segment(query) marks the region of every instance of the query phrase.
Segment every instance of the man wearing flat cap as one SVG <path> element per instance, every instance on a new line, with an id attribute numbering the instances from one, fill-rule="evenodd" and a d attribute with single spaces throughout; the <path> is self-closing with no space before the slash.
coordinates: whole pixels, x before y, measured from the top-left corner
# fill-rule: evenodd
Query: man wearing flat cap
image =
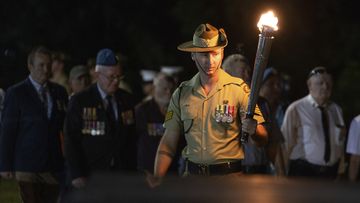
<path id="1" fill-rule="evenodd" d="M 65 120 L 65 156 L 68 162 L 72 184 L 74 187 L 80 187 L 84 185 L 87 179 L 93 172 L 122 171 L 136 171 L 136 138 L 134 118 L 134 100 L 130 94 L 118 88 L 120 79 L 120 69 L 118 60 L 113 51 L 109 49 L 103 49 L 98 52 L 96 60 L 96 72 L 97 82 L 85 90 L 73 96 L 69 103 L 68 114 Z"/>
<path id="2" fill-rule="evenodd" d="M 74 94 L 78 93 L 88 87 L 91 83 L 91 78 L 89 70 L 85 65 L 76 65 L 70 70 L 69 77 L 69 85 L 71 93 L 70 96 L 74 95 Z"/>
<path id="3" fill-rule="evenodd" d="M 246 112 L 249 94 L 249 88 L 243 80 L 231 76 L 221 69 L 221 65 L 223 57 L 223 49 L 228 43 L 227 38 L 223 29 L 218 29 L 209 24 L 201 24 L 195 31 L 192 41 L 181 44 L 178 48 L 178 50 L 191 53 L 191 57 L 199 71 L 191 80 L 183 82 L 175 91 L 170 102 L 164 124 L 165 128 L 165 132 L 160 143 L 155 161 L 154 176 L 149 176 L 150 185 L 153 183 L 158 184 L 157 180 L 165 175 L 176 151 L 176 147 L 180 136 L 185 136 L 186 142 L 186 146 L 183 150 L 182 154 L 186 162 L 185 173 L 197 175 L 221 175 L 241 172 L 241 161 L 244 157 L 244 153 L 239 140 L 239 135 L 242 130 L 250 134 L 254 141 L 260 144 L 266 143 L 267 135 L 265 128 L 261 124 L 264 120 L 258 108 L 256 110 L 255 119 L 245 119 L 244 112 Z"/>
<path id="4" fill-rule="evenodd" d="M 341 108 L 335 103 L 330 100 L 332 89 L 332 80 L 331 76 L 327 71 L 325 67 L 315 67 L 308 75 L 307 83 L 309 94 L 306 96 L 290 104 L 285 113 L 284 120 L 281 129 L 285 139 L 285 148 L 287 157 L 289 164 L 288 175 L 294 177 L 320 178 L 323 179 L 335 179 L 337 175 L 344 172 L 339 165 L 343 159 L 344 145 L 346 131 Z"/>

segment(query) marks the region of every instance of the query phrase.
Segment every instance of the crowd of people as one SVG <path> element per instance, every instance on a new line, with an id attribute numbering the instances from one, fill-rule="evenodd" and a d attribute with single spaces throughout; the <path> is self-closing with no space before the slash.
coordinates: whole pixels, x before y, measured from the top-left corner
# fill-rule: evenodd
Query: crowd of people
<path id="1" fill-rule="evenodd" d="M 258 174 L 273 176 L 314 178 L 324 180 L 335 180 L 348 172 L 349 180 L 357 181 L 359 176 L 360 154 L 360 116 L 354 118 L 348 132 L 343 118 L 341 106 L 330 100 L 333 82 L 331 75 L 325 67 L 316 67 L 310 71 L 306 80 L 309 94 L 292 103 L 283 97 L 286 83 L 282 73 L 272 67 L 265 69 L 253 119 L 247 116 L 252 71 L 246 57 L 240 54 L 231 54 L 224 59 L 224 49 L 228 43 L 226 32 L 209 24 L 201 24 L 195 30 L 192 40 L 179 45 L 178 50 L 189 54 L 198 73 L 187 81 L 180 81 L 176 74 L 182 71 L 182 67 L 163 67 L 161 71 L 141 70 L 144 98 L 138 103 L 123 79 L 124 75 L 119 58 L 112 50 L 107 48 L 99 50 L 95 59 L 84 65 L 73 66 L 68 76 L 64 71 L 65 54 L 50 51 L 44 46 L 35 47 L 28 55 L 27 66 L 30 74 L 27 78 L 5 90 L 5 95 L 0 88 L 0 178 L 17 180 L 23 202 L 56 202 L 68 192 L 84 187 L 95 172 L 114 172 L 146 174 L 146 179 L 151 187 L 159 185 L 166 174 L 181 176 L 247 175 Z M 247 143 L 241 143 L 239 137 L 243 133 L 250 135 Z M 345 151 L 351 155 L 348 168 Z"/>

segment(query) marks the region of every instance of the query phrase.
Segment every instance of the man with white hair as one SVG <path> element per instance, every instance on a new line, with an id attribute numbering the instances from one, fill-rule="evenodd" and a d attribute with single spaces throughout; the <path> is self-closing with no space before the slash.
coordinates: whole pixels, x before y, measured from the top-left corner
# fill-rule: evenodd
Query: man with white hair
<path id="1" fill-rule="evenodd" d="M 332 89 L 332 80 L 331 76 L 324 67 L 316 67 L 308 75 L 307 83 L 309 94 L 306 96 L 294 102 L 287 108 L 281 130 L 284 136 L 286 152 L 289 160 L 289 168 L 288 175 L 295 177 L 307 177 L 328 179 L 332 179 L 336 178 L 338 173 L 342 173 L 339 163 L 343 157 L 344 145 L 346 131 L 341 108 L 335 103 L 330 100 Z"/>
<path id="2" fill-rule="evenodd" d="M 251 69 L 249 65 L 248 61 L 246 57 L 240 54 L 232 54 L 225 58 L 223 63 L 222 66 L 225 72 L 226 72 L 231 75 L 231 76 L 240 78 L 244 80 L 248 85 L 250 85 L 251 75 Z"/>
<path id="3" fill-rule="evenodd" d="M 154 88 L 153 93 L 153 97 L 140 103 L 136 108 L 136 126 L 138 137 L 138 169 L 141 171 L 147 171 L 153 173 L 154 163 L 155 158 L 157 149 L 160 141 L 165 129 L 163 125 L 166 113 L 172 94 L 175 89 L 175 81 L 173 77 L 169 76 L 164 73 L 160 72 L 155 77 L 153 82 Z M 171 167 L 171 172 L 176 172 L 178 167 L 176 161 L 174 161 Z M 179 157 L 177 155 L 176 159 Z"/>
<path id="4" fill-rule="evenodd" d="M 65 156 L 68 162 L 70 174 L 73 186 L 78 188 L 84 186 L 86 180 L 93 172 L 104 171 L 127 171 L 136 170 L 136 141 L 134 113 L 134 101 L 131 95 L 123 90 L 119 89 L 119 85 L 121 74 L 119 63 L 117 58 L 112 50 L 108 49 L 102 49 L 97 54 L 95 71 L 96 71 L 97 82 L 85 90 L 75 95 L 71 98 L 65 123 Z"/>

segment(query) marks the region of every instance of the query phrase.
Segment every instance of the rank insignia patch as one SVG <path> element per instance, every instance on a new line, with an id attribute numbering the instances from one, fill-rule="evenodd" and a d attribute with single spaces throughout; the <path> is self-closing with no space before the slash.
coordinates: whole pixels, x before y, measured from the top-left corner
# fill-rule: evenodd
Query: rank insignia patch
<path id="1" fill-rule="evenodd" d="M 165 119 L 164 123 L 165 122 L 172 119 L 173 115 L 173 111 L 168 111 L 166 114 Z"/>

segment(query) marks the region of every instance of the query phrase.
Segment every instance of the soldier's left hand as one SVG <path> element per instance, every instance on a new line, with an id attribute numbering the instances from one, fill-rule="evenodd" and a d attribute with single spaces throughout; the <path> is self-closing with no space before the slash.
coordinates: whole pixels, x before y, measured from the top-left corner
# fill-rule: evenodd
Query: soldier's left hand
<path id="1" fill-rule="evenodd" d="M 145 170 L 146 178 L 146 180 L 150 188 L 154 188 L 159 186 L 161 184 L 162 180 L 162 178 L 161 177 L 157 177 L 152 174 L 149 172 Z"/>
<path id="2" fill-rule="evenodd" d="M 242 122 L 242 131 L 248 133 L 250 135 L 254 135 L 256 131 L 257 125 L 257 120 L 250 118 L 245 118 Z"/>

